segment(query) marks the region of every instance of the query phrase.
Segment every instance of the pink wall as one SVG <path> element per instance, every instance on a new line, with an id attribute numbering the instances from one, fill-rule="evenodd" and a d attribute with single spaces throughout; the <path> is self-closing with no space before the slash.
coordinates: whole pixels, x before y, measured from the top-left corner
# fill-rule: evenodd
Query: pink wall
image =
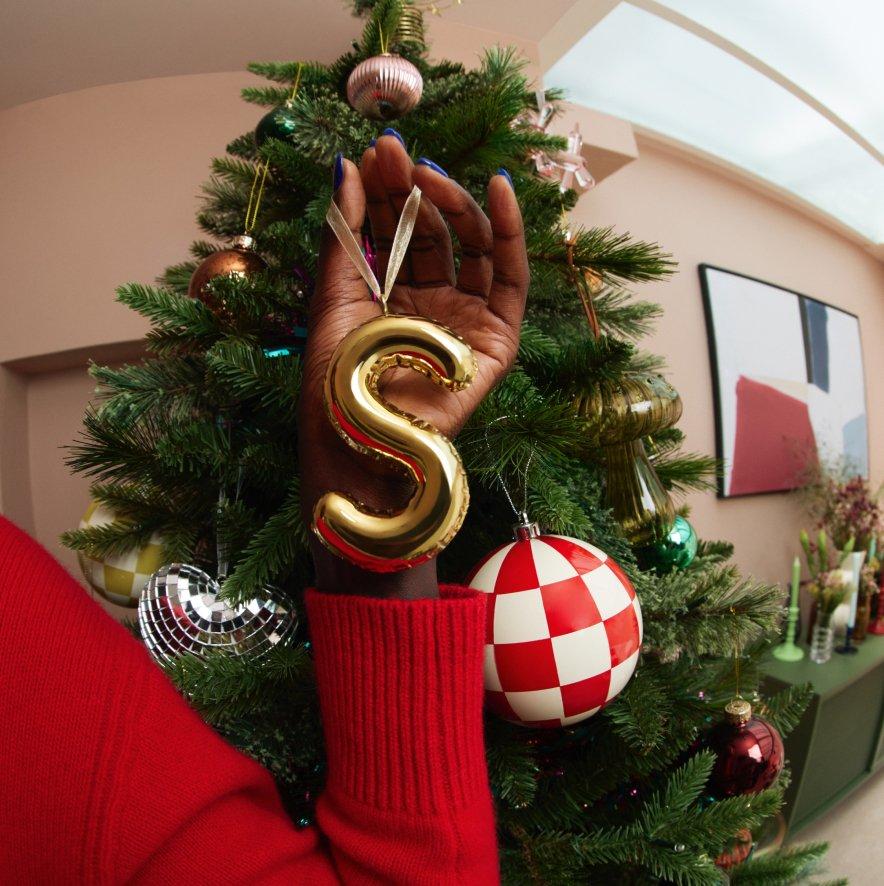
<path id="1" fill-rule="evenodd" d="M 670 379 L 684 398 L 684 414 L 679 426 L 686 432 L 688 449 L 715 453 L 713 400 L 706 334 L 697 264 L 710 263 L 808 294 L 859 315 L 863 340 L 870 435 L 871 475 L 875 484 L 884 480 L 884 405 L 881 388 L 884 366 L 884 266 L 862 248 L 805 215 L 734 178 L 639 137 L 639 158 L 583 197 L 574 215 L 585 224 L 614 224 L 640 238 L 658 241 L 679 262 L 679 273 L 666 283 L 635 287 L 639 295 L 661 303 L 665 312 L 646 348 L 666 357 Z M 712 494 L 691 494 L 692 521 L 702 537 L 730 539 L 736 546 L 736 560 L 744 571 L 770 581 L 785 581 L 804 517 L 794 495 L 779 494 L 720 500 Z"/>
<path id="2" fill-rule="evenodd" d="M 209 161 L 233 135 L 252 127 L 260 112 L 238 100 L 238 89 L 250 80 L 245 73 L 223 73 L 164 78 L 97 87 L 23 105 L 0 114 L 0 187 L 5 206 L 0 231 L 7 255 L 0 298 L 0 506 L 76 570 L 74 558 L 56 544 L 59 532 L 76 524 L 86 505 L 86 482 L 69 476 L 60 447 L 76 436 L 82 412 L 94 386 L 85 373 L 86 357 L 112 361 L 134 355 L 145 325 L 113 300 L 113 287 L 127 280 L 150 281 L 165 265 L 181 259 L 196 232 L 193 217 L 199 183 L 205 178 Z M 681 274 L 669 283 L 638 288 L 641 295 L 661 301 L 667 311 L 650 346 L 668 357 L 672 379 L 685 400 L 684 426 L 690 449 L 714 450 L 710 376 L 696 263 L 711 262 L 805 292 L 861 314 L 869 389 L 873 476 L 884 477 L 884 411 L 875 399 L 884 367 L 879 343 L 884 335 L 883 267 L 861 249 L 816 222 L 730 178 L 643 142 L 640 159 L 615 173 L 582 199 L 576 217 L 587 223 L 609 224 L 664 244 L 681 263 Z M 691 496 L 696 527 L 707 537 L 726 537 L 736 541 L 740 565 L 762 578 L 783 579 L 801 518 L 789 496 L 769 496 L 719 502 L 711 494 Z M 442 31 L 439 52 L 468 60 L 492 35 L 471 28 L 468 34 Z"/>

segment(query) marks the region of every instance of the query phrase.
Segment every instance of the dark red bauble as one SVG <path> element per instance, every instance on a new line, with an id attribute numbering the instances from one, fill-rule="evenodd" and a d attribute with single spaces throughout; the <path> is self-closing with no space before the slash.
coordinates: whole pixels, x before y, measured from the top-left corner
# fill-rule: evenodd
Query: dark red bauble
<path id="1" fill-rule="evenodd" d="M 220 250 L 211 254 L 200 263 L 194 272 L 189 283 L 188 295 L 204 302 L 213 311 L 223 310 L 224 306 L 212 290 L 211 281 L 216 278 L 227 276 L 245 278 L 266 268 L 266 262 L 253 250 L 254 242 L 250 236 L 244 235 L 236 237 L 231 248 Z"/>
<path id="2" fill-rule="evenodd" d="M 711 732 L 708 745 L 716 753 L 716 760 L 709 781 L 710 792 L 719 799 L 760 792 L 774 784 L 784 765 L 784 750 L 782 738 L 774 727 L 759 717 L 753 716 L 751 705 L 743 699 L 733 699 L 725 708 L 727 719 Z"/>

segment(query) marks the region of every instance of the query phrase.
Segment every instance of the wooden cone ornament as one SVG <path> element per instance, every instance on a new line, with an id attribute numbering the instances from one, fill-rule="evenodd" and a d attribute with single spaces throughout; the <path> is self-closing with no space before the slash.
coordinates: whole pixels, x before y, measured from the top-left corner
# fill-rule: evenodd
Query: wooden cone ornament
<path id="1" fill-rule="evenodd" d="M 476 566 L 468 580 L 469 586 L 490 595 L 485 654 L 485 684 L 487 705 L 504 719 L 530 727 L 559 727 L 576 723 L 594 715 L 617 696 L 628 683 L 637 665 L 642 639 L 641 607 L 632 585 L 617 563 L 601 550 L 587 542 L 563 536 L 541 534 L 538 526 L 522 514 L 520 523 L 514 527 L 515 540 L 495 550 Z"/>

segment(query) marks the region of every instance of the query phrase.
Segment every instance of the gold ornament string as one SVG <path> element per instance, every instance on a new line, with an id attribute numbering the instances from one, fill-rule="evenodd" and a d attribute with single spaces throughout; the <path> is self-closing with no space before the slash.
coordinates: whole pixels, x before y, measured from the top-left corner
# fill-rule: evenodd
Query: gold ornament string
<path id="1" fill-rule="evenodd" d="M 263 195 L 269 167 L 269 163 L 263 162 L 256 167 L 251 190 L 247 207 L 244 225 L 244 234 L 250 234 L 254 227 Z"/>
<path id="2" fill-rule="evenodd" d="M 381 55 L 387 55 L 389 47 L 389 40 L 385 36 L 383 29 L 379 26 L 378 32 L 379 36 L 379 42 L 381 53 Z"/>
<path id="3" fill-rule="evenodd" d="M 418 215 L 421 196 L 421 190 L 415 185 L 404 205 L 393 240 L 383 289 L 380 285 L 374 273 L 368 264 L 359 245 L 334 200 L 330 204 L 326 216 L 326 220 L 343 248 L 375 297 L 380 302 L 384 314 L 388 314 L 387 303 L 391 289 L 394 285 L 409 245 Z"/>
<path id="4" fill-rule="evenodd" d="M 292 91 L 289 97 L 289 101 L 293 100 L 296 96 L 298 91 L 302 75 L 303 67 L 304 67 L 303 63 L 299 63 L 297 70 L 295 79 L 293 83 Z"/>
<path id="5" fill-rule="evenodd" d="M 742 698 L 741 691 L 741 649 L 739 641 L 735 641 L 734 646 L 734 665 L 735 687 L 735 694 L 737 698 Z M 737 616 L 734 607 L 730 607 L 731 615 Z"/>
<path id="6" fill-rule="evenodd" d="M 580 297 L 589 326 L 594 339 L 598 339 L 600 335 L 600 328 L 593 300 L 593 287 L 585 278 L 581 279 L 574 261 L 574 247 L 575 243 L 572 237 L 564 205 L 563 203 L 561 208 L 562 216 L 562 223 L 565 235 L 566 257 L 570 278 Z M 594 273 L 593 278 L 598 279 Z"/>
<path id="7" fill-rule="evenodd" d="M 269 162 L 263 161 L 256 166 L 246 211 L 244 225 L 244 233 L 249 235 L 255 226 L 269 170 Z M 297 94 L 301 80 L 303 68 L 303 63 L 299 63 L 292 89 L 288 101 L 293 100 Z"/>

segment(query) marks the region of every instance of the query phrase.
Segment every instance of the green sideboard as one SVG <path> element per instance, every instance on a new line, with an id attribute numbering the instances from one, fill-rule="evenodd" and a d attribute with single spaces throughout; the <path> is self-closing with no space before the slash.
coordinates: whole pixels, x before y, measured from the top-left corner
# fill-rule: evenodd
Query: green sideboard
<path id="1" fill-rule="evenodd" d="M 783 812 L 790 832 L 794 834 L 846 797 L 884 764 L 884 636 L 868 636 L 855 655 L 834 654 L 829 662 L 819 666 L 808 659 L 805 645 L 805 659 L 794 663 L 782 662 L 770 657 L 763 663 L 764 690 L 769 694 L 788 685 L 810 683 L 814 686 L 814 696 L 801 722 L 785 741 L 787 760 L 792 772 L 792 782 L 787 790 Z"/>

